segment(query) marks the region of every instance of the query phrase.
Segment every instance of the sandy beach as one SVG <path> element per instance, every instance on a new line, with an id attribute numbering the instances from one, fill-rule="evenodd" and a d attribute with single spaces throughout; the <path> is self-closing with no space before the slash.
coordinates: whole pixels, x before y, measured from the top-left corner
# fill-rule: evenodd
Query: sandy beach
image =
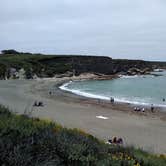
<path id="1" fill-rule="evenodd" d="M 7 106 L 14 111 L 21 114 L 25 112 L 31 112 L 31 116 L 38 117 L 45 119 L 49 119 L 57 122 L 68 128 L 78 128 L 87 132 L 105 141 L 113 136 L 122 137 L 126 145 L 133 145 L 140 148 L 153 153 L 166 154 L 166 113 L 157 111 L 154 113 L 149 112 L 148 110 L 143 113 L 134 113 L 132 105 L 122 104 L 116 104 L 112 105 L 107 102 L 103 102 L 99 103 L 94 99 L 90 99 L 74 95 L 67 92 L 64 92 L 57 88 L 63 81 L 68 81 L 72 78 L 54 78 L 54 79 L 23 80 L 0 80 L 0 103 Z M 44 103 L 44 107 L 32 107 L 34 101 L 41 101 Z M 74 79 L 82 79 L 85 77 L 80 77 L 78 78 L 73 78 Z M 51 96 L 49 93 L 50 89 L 52 92 Z M 93 78 L 93 76 L 89 76 L 89 78 Z"/>

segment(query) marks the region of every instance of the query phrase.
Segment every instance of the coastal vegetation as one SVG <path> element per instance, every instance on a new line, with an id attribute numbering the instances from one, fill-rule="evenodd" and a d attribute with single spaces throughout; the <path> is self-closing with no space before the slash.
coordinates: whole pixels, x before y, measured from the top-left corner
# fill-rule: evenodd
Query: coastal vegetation
<path id="1" fill-rule="evenodd" d="M 20 115 L 15 114 L 8 109 L 3 106 L 0 106 L 0 161 L 1 165 L 6 166 L 30 166 L 51 166 L 55 165 L 63 166 L 67 165 L 74 166 L 88 165 L 109 166 L 166 166 L 166 159 L 164 155 L 157 156 L 132 147 L 126 147 L 106 144 L 94 137 L 80 130 L 76 129 L 68 129 L 58 124 L 48 120 L 41 120 L 37 118 L 33 118 L 26 114 Z"/>
<path id="2" fill-rule="evenodd" d="M 17 73 L 22 69 L 26 70 L 25 71 L 24 76 L 25 74 L 25 78 L 34 78 L 32 77 L 36 74 L 39 77 L 52 77 L 54 74 L 59 73 L 63 73 L 69 70 L 71 70 L 64 64 L 62 62 L 60 66 L 59 64 L 52 66 L 51 64 L 50 66 L 43 63 L 40 61 L 44 61 L 48 59 L 51 59 L 56 56 L 52 56 L 50 55 L 48 56 L 40 54 L 22 53 L 12 54 L 11 52 L 9 55 L 8 51 L 6 51 L 7 53 L 5 54 L 1 54 L 0 59 L 0 76 L 2 79 L 9 78 L 13 77 L 14 74 L 15 76 L 17 71 Z M 1 52 L 3 53 L 5 51 Z M 14 72 L 13 70 L 14 68 Z M 16 75 L 15 77 L 17 77 Z"/>
<path id="3" fill-rule="evenodd" d="M 145 74 L 152 70 L 156 68 L 166 68 L 166 62 L 150 62 L 139 60 L 135 60 L 113 59 L 109 57 L 99 56 L 94 56 L 72 55 L 51 55 L 35 54 L 29 53 L 19 52 L 15 50 L 2 50 L 2 54 L 0 54 L 0 79 L 14 79 L 22 77 L 29 79 L 36 77 L 53 77 L 58 74 L 59 75 L 67 76 L 78 75 L 89 72 L 90 73 L 105 75 L 124 74 L 132 75 L 139 74 Z"/>

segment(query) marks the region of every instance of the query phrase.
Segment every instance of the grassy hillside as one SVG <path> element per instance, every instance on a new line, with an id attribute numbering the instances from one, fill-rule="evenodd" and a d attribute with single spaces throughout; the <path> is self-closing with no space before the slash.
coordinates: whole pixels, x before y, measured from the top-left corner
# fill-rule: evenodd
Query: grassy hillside
<path id="1" fill-rule="evenodd" d="M 0 161 L 1 165 L 6 166 L 68 166 L 66 165 L 75 166 L 82 166 L 80 165 L 89 166 L 141 166 L 166 166 L 166 160 L 163 156 L 158 157 L 136 149 L 132 148 L 124 148 L 119 146 L 109 145 L 106 144 L 90 135 L 76 129 L 67 129 L 55 123 L 44 120 L 40 120 L 36 118 L 30 118 L 25 115 L 17 115 L 12 113 L 6 108 L 0 105 Z"/>
<path id="2" fill-rule="evenodd" d="M 26 72 L 26 76 L 35 74 L 39 76 L 40 77 L 44 76 L 51 77 L 55 74 L 64 73 L 67 71 L 70 71 L 71 67 L 67 64 L 62 62 L 62 63 L 59 64 L 55 63 L 54 66 L 50 64 L 50 65 L 42 63 L 47 60 L 50 60 L 54 58 L 57 56 L 53 56 L 49 55 L 49 56 L 38 54 L 4 54 L 6 55 L 1 54 L 0 57 L 0 76 L 3 77 L 10 68 L 14 68 L 18 70 L 22 68 L 24 68 Z"/>

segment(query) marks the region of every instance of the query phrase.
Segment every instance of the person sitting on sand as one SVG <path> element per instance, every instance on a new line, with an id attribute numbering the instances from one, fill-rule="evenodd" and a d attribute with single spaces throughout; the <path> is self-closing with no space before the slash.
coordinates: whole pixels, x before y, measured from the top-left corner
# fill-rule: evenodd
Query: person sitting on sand
<path id="1" fill-rule="evenodd" d="M 121 144 L 122 145 L 123 144 L 123 140 L 124 139 L 120 138 L 117 140 L 117 144 Z"/>
<path id="2" fill-rule="evenodd" d="M 136 107 L 135 106 L 134 111 L 137 111 L 138 112 L 142 110 L 138 107 Z"/>
<path id="3" fill-rule="evenodd" d="M 138 107 L 137 110 L 139 113 L 141 110 L 141 108 Z"/>
<path id="4" fill-rule="evenodd" d="M 145 112 L 145 108 L 142 108 L 142 112 Z"/>
<path id="5" fill-rule="evenodd" d="M 38 106 L 38 104 L 36 100 L 33 105 L 34 106 Z"/>
<path id="6" fill-rule="evenodd" d="M 42 106 L 43 108 L 44 105 L 42 101 L 39 101 L 38 106 Z"/>
<path id="7" fill-rule="evenodd" d="M 108 140 L 108 143 L 111 144 L 122 145 L 123 143 L 123 139 L 121 138 L 113 137 L 113 139 L 112 140 Z"/>
<path id="8" fill-rule="evenodd" d="M 108 141 L 109 144 L 112 144 L 112 140 L 110 138 Z"/>
<path id="9" fill-rule="evenodd" d="M 34 106 L 39 107 L 43 107 L 44 105 L 42 101 L 37 102 L 36 100 L 33 105 Z"/>
<path id="10" fill-rule="evenodd" d="M 117 142 L 117 137 L 113 137 L 112 142 L 112 143 L 116 144 Z"/>

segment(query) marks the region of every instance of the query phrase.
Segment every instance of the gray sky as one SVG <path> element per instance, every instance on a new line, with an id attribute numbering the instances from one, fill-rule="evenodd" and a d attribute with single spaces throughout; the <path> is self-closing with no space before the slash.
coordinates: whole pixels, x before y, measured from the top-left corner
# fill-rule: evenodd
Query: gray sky
<path id="1" fill-rule="evenodd" d="M 21 51 L 36 52 L 54 54 L 85 54 L 110 56 L 114 58 L 126 58 L 152 60 L 162 60 L 166 61 L 166 0 L 0 0 L 0 50 L 12 48 Z"/>

